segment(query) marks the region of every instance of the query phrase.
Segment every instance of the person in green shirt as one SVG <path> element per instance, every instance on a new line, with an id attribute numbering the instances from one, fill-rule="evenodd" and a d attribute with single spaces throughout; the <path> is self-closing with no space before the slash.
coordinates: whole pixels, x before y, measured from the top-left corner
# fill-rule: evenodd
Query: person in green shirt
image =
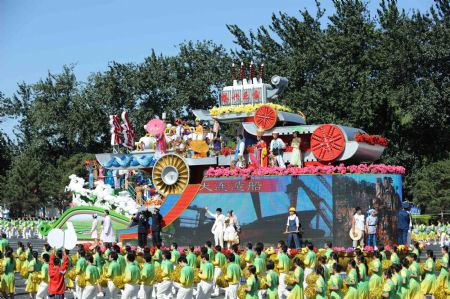
<path id="1" fill-rule="evenodd" d="M 359 275 L 359 281 L 357 287 L 358 293 L 358 297 L 361 299 L 368 299 L 369 297 L 369 280 L 367 274 L 367 269 L 366 260 L 365 258 L 362 254 L 357 256 L 357 263 Z"/>
<path id="2" fill-rule="evenodd" d="M 235 257 L 234 259 L 234 263 L 235 263 L 240 266 L 240 259 L 239 252 L 239 248 L 237 244 L 233 244 L 235 245 L 232 245 L 232 253 Z"/>
<path id="3" fill-rule="evenodd" d="M 2 294 L 4 298 L 9 298 L 13 299 L 14 298 L 15 288 L 15 276 L 14 272 L 15 268 L 15 261 L 12 254 L 12 250 L 6 250 L 6 252 L 3 259 L 2 266 L 3 274 L 1 277 L 0 283 L 2 287 L 1 290 Z"/>
<path id="4" fill-rule="evenodd" d="M 430 295 L 434 294 L 436 286 L 435 265 L 434 258 L 434 254 L 432 250 L 427 250 L 427 259 L 424 266 L 425 276 L 421 284 L 421 291 L 423 295 L 432 294 Z"/>
<path id="5" fill-rule="evenodd" d="M 384 298 L 393 299 L 397 299 L 396 288 L 394 283 L 392 280 L 392 272 L 390 269 L 386 269 L 384 272 L 384 281 L 385 281 L 383 286 L 382 297 Z"/>
<path id="6" fill-rule="evenodd" d="M 381 257 L 380 262 L 381 260 L 381 262 L 387 259 L 386 254 L 384 247 L 385 246 L 380 246 L 378 247 Z"/>
<path id="7" fill-rule="evenodd" d="M 86 265 L 85 275 L 86 285 L 82 293 L 82 295 L 81 299 L 92 299 L 97 298 L 98 286 L 98 281 L 100 277 L 100 273 L 99 273 L 98 269 L 94 263 L 94 257 L 90 254 L 86 256 Z"/>
<path id="8" fill-rule="evenodd" d="M 152 263 L 152 258 L 150 254 L 144 254 L 144 258 L 145 262 L 143 267 L 141 271 L 141 277 L 143 289 L 144 294 L 143 299 L 151 299 L 152 297 L 153 288 L 155 273 L 155 268 L 153 264 Z"/>
<path id="9" fill-rule="evenodd" d="M 193 297 L 194 272 L 194 271 L 192 267 L 188 265 L 186 257 L 182 256 L 178 259 L 178 264 L 181 269 L 180 274 L 180 286 L 178 290 L 177 297 L 175 298 L 180 299 L 192 299 Z"/>
<path id="10" fill-rule="evenodd" d="M 330 258 L 331 253 L 333 253 L 332 244 L 331 242 L 326 242 L 324 246 L 325 250 L 324 256 L 329 260 Z"/>
<path id="11" fill-rule="evenodd" d="M 341 277 L 340 272 L 342 271 L 342 267 L 340 264 L 336 263 L 332 265 L 332 275 L 331 275 L 328 283 L 328 287 L 330 291 L 330 299 L 342 299 L 344 296 L 342 292 L 343 285 L 343 281 Z"/>
<path id="12" fill-rule="evenodd" d="M 287 245 L 283 244 L 279 253 L 278 258 L 278 263 L 277 268 L 279 271 L 279 284 L 278 293 L 280 298 L 284 298 L 286 291 L 286 286 L 287 288 L 285 281 L 286 276 L 289 272 L 290 268 L 290 260 L 287 254 L 287 249 L 288 251 Z"/>
<path id="13" fill-rule="evenodd" d="M 400 259 L 397 253 L 397 246 L 394 245 L 391 250 L 391 254 L 390 259 L 393 265 L 394 264 L 400 264 Z"/>
<path id="14" fill-rule="evenodd" d="M 0 250 L 2 253 L 6 253 L 6 249 L 9 245 L 9 241 L 7 240 L 5 232 L 4 234 L 3 232 L 0 236 Z"/>
<path id="15" fill-rule="evenodd" d="M 314 247 L 312 243 L 310 242 L 308 242 L 306 248 L 307 246 L 307 252 L 304 260 L 305 268 L 305 277 L 306 277 L 311 273 L 313 273 L 317 262 L 317 257 L 314 251 Z"/>
<path id="16" fill-rule="evenodd" d="M 254 253 L 252 249 L 253 247 L 252 243 L 247 243 L 246 247 L 245 260 L 246 264 L 247 262 L 247 266 L 249 265 L 253 265 L 253 264 L 255 257 Z"/>
<path id="17" fill-rule="evenodd" d="M 256 273 L 256 268 L 254 265 L 250 265 L 248 268 L 250 275 L 247 280 L 245 288 L 246 294 L 246 295 L 245 299 L 258 299 L 258 294 L 259 284 L 258 279 Z"/>
<path id="18" fill-rule="evenodd" d="M 409 292 L 410 282 L 410 271 L 408 270 L 409 264 L 409 262 L 407 258 L 403 258 L 402 261 L 402 267 L 400 273 L 402 279 L 401 298 L 408 298 L 410 291 Z"/>
<path id="19" fill-rule="evenodd" d="M 153 255 L 153 260 L 155 267 L 159 267 L 160 266 L 163 259 L 163 254 L 161 249 L 161 245 L 159 244 L 157 244 L 156 247 L 156 249 Z"/>
<path id="20" fill-rule="evenodd" d="M 289 294 L 288 299 L 291 299 L 304 298 L 304 289 L 303 291 L 304 285 L 304 273 L 303 268 L 304 270 L 304 265 L 303 261 L 299 258 L 295 257 L 293 261 L 295 268 L 293 276 L 294 276 L 294 283 L 293 288 Z"/>
<path id="21" fill-rule="evenodd" d="M 255 248 L 260 248 L 261 252 L 260 256 L 263 260 L 265 265 L 267 264 L 267 255 L 264 250 L 264 244 L 261 242 L 259 242 L 255 244 Z"/>
<path id="22" fill-rule="evenodd" d="M 214 261 L 214 256 L 215 254 L 213 248 L 212 250 L 212 245 L 211 241 L 206 241 L 205 244 L 206 249 L 207 247 L 207 252 L 209 256 L 209 260 L 212 261 Z"/>
<path id="23" fill-rule="evenodd" d="M 266 279 L 266 284 L 268 287 L 266 293 L 266 298 L 271 299 L 278 299 L 278 292 L 279 278 L 278 274 L 274 271 L 275 265 L 273 261 L 269 259 L 266 266 L 267 270 Z"/>
<path id="24" fill-rule="evenodd" d="M 215 246 L 216 252 L 213 262 L 214 268 L 214 276 L 213 283 L 214 287 L 213 288 L 214 290 L 212 296 L 214 296 L 215 297 L 219 295 L 220 290 L 219 286 L 216 285 L 216 281 L 222 272 L 222 267 L 224 267 L 227 261 L 227 260 L 226 256 L 222 253 L 222 249 L 220 245 L 216 245 L 218 246 Z"/>
<path id="25" fill-rule="evenodd" d="M 370 290 L 381 289 L 383 285 L 382 276 L 382 271 L 381 254 L 377 251 L 375 251 L 373 256 L 372 265 L 372 274 L 370 277 L 369 284 L 369 288 Z"/>
<path id="26" fill-rule="evenodd" d="M 181 255 L 179 251 L 178 250 L 178 244 L 176 243 L 172 243 L 171 248 L 171 261 L 173 264 L 177 263 L 178 259 Z"/>
<path id="27" fill-rule="evenodd" d="M 111 251 L 109 255 L 109 263 L 108 270 L 106 276 L 108 278 L 107 289 L 108 298 L 115 299 L 117 299 L 119 291 L 113 282 L 116 277 L 121 275 L 120 265 L 119 264 L 117 260 L 118 258 L 118 253 L 114 251 Z"/>
<path id="28" fill-rule="evenodd" d="M 443 246 L 441 249 L 442 254 L 441 265 L 441 269 L 438 277 L 436 283 L 436 287 L 438 288 L 442 288 L 446 289 L 448 285 L 449 277 L 449 273 L 448 269 L 449 263 L 449 250 L 448 246 Z"/>
<path id="29" fill-rule="evenodd" d="M 354 259 L 351 259 L 348 264 L 350 268 L 350 270 L 348 274 L 345 282 L 348 287 L 348 290 L 345 299 L 358 299 L 358 294 L 357 287 L 359 280 L 359 269 Z"/>
<path id="30" fill-rule="evenodd" d="M 35 281 L 33 281 L 32 276 L 34 272 L 40 272 L 42 267 L 42 263 L 41 262 L 38 258 L 39 256 L 37 251 L 33 251 L 32 253 L 33 259 L 27 263 L 28 271 L 28 275 L 27 277 L 25 291 L 29 293 L 30 297 L 32 299 L 36 297 L 36 293 L 38 288 L 38 283 Z"/>
<path id="31" fill-rule="evenodd" d="M 324 274 L 324 269 L 322 265 L 317 265 L 315 269 L 315 273 L 319 276 L 315 283 L 316 297 L 314 298 L 319 299 L 326 299 L 327 297 L 327 285 L 325 281 Z"/>
<path id="32" fill-rule="evenodd" d="M 76 286 L 76 292 L 77 298 L 82 298 L 82 293 L 84 288 L 81 288 L 78 284 L 77 282 L 80 275 L 84 275 L 87 265 L 85 257 L 86 257 L 86 253 L 84 249 L 81 247 L 78 252 L 79 257 L 77 262 L 76 265 L 75 271 L 77 275 L 75 282 L 76 283 L 75 288 Z"/>
<path id="33" fill-rule="evenodd" d="M 259 276 L 265 275 L 266 269 L 266 265 L 261 257 L 261 249 L 258 247 L 257 246 L 254 250 L 255 258 L 253 263 L 256 268 L 257 273 L 255 273 Z"/>
<path id="34" fill-rule="evenodd" d="M 50 256 L 49 254 L 44 254 L 42 255 L 43 263 L 41 269 L 41 270 L 38 276 L 41 281 L 38 288 L 36 295 L 36 298 L 41 299 L 46 298 L 48 295 L 49 271 L 48 273 Z"/>
<path id="35" fill-rule="evenodd" d="M 418 259 L 419 262 L 420 260 L 420 254 L 421 256 L 420 246 L 418 242 L 416 242 L 411 246 L 413 247 L 412 252 L 413 253 L 417 255 Z"/>
<path id="36" fill-rule="evenodd" d="M 226 298 L 237 298 L 237 293 L 240 281 L 240 279 L 242 275 L 242 271 L 239 265 L 235 263 L 235 258 L 234 254 L 229 254 L 227 257 L 228 263 L 226 275 L 226 279 L 229 283 L 229 285 L 226 289 L 225 299 Z"/>
<path id="37" fill-rule="evenodd" d="M 192 268 L 196 268 L 197 264 L 197 258 L 194 252 L 194 246 L 190 246 L 188 250 L 188 253 L 186 257 L 188 265 L 192 267 Z"/>
<path id="38" fill-rule="evenodd" d="M 403 286 L 403 280 L 400 273 L 402 266 L 399 264 L 394 264 L 390 266 L 393 274 L 392 276 L 392 280 L 394 283 L 397 289 L 397 296 L 398 298 L 402 298 L 401 295 L 401 290 Z"/>
<path id="39" fill-rule="evenodd" d="M 409 270 L 410 272 L 410 281 L 408 298 L 414 299 L 419 298 L 423 298 L 423 295 L 421 295 L 420 284 L 420 267 L 418 262 L 418 258 L 416 254 L 412 253 L 409 258 L 410 262 Z"/>
<path id="40" fill-rule="evenodd" d="M 161 271 L 162 279 L 163 281 L 157 285 L 157 289 L 156 298 L 169 298 L 172 294 L 172 288 L 173 284 L 171 280 L 171 276 L 174 269 L 174 265 L 170 262 L 171 258 L 171 252 L 169 251 L 164 251 L 162 254 Z"/>
<path id="41" fill-rule="evenodd" d="M 213 290 L 214 268 L 213 264 L 209 262 L 209 255 L 207 254 L 203 254 L 202 257 L 202 262 L 200 268 L 199 277 L 201 280 L 197 288 L 197 299 L 207 299 L 211 298 L 211 295 Z"/>
<path id="42" fill-rule="evenodd" d="M 127 255 L 127 264 L 124 275 L 124 281 L 125 285 L 124 290 L 122 293 L 122 299 L 133 299 L 137 297 L 139 291 L 140 271 L 139 266 L 135 263 L 136 257 L 134 252 L 129 252 Z"/>

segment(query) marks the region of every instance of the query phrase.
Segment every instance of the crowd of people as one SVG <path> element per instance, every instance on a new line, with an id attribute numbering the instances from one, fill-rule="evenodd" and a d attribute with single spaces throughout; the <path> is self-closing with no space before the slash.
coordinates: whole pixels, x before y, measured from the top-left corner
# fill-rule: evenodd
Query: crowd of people
<path id="1" fill-rule="evenodd" d="M 450 246 L 450 223 L 444 223 L 439 221 L 435 224 L 426 225 L 424 224 L 414 224 L 412 230 L 412 240 L 417 241 L 423 242 L 429 245 L 433 244 L 443 246 Z"/>
<path id="2" fill-rule="evenodd" d="M 50 223 L 54 220 L 47 218 L 43 218 L 30 217 L 26 218 L 18 218 L 14 219 L 8 218 L 0 218 L 0 233 L 5 234 L 8 239 L 14 238 L 27 239 L 31 239 L 36 238 L 43 239 L 44 237 L 39 230 L 39 226 L 44 223 L 45 224 Z"/>
<path id="3" fill-rule="evenodd" d="M 425 260 L 420 263 L 421 247 L 416 242 L 410 250 L 394 246 L 389 248 L 381 246 L 376 251 L 366 252 L 358 248 L 350 255 L 340 252 L 327 243 L 319 250 L 309 241 L 302 250 L 289 249 L 284 241 L 279 241 L 275 247 L 265 248 L 262 243 L 247 244 L 243 250 L 236 243 L 226 250 L 219 245 L 214 247 L 208 240 L 202 248 L 189 247 L 183 250 L 174 242 L 169 249 L 161 246 L 140 248 L 115 244 L 80 244 L 74 254 L 64 249 L 53 249 L 46 243 L 40 256 L 30 243 L 25 246 L 21 241 L 14 252 L 4 234 L 0 240 L 1 280 L 1 293 L 6 298 L 14 298 L 15 288 L 15 272 L 19 272 L 26 280 L 26 290 L 32 298 L 63 298 L 65 292 L 69 291 L 78 299 L 89 299 L 105 296 L 109 298 L 138 298 L 143 299 L 158 298 L 211 298 L 225 292 L 225 298 L 297 298 L 421 298 L 425 295 L 432 295 L 436 298 L 446 298 L 450 292 L 448 286 L 448 246 L 442 247 L 442 259 L 435 261 L 433 250 L 427 250 Z"/>

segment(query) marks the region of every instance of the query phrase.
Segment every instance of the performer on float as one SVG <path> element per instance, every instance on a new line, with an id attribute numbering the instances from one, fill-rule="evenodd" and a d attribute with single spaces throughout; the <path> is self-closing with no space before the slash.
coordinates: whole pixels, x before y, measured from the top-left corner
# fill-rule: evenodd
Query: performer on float
<path id="1" fill-rule="evenodd" d="M 301 138 L 299 137 L 299 133 L 300 132 L 297 131 L 293 132 L 293 138 L 291 144 L 292 150 L 292 154 L 290 163 L 291 165 L 296 166 L 303 167 L 303 162 L 301 150 L 300 148 L 301 144 Z"/>
<path id="2" fill-rule="evenodd" d="M 98 236 L 97 227 L 98 225 L 97 214 L 93 214 L 93 219 L 90 234 L 91 232 L 91 237 L 97 245 L 98 241 Z"/>
<path id="3" fill-rule="evenodd" d="M 245 163 L 244 164 L 244 159 L 245 143 L 242 135 L 238 135 L 237 138 L 236 148 L 235 153 L 234 160 L 236 167 L 243 168 Z"/>
<path id="4" fill-rule="evenodd" d="M 353 241 L 353 246 L 355 249 L 358 245 L 358 242 L 363 248 L 364 246 L 364 241 L 365 221 L 365 217 L 362 213 L 362 211 L 360 207 L 356 207 L 355 210 L 352 221 L 352 228 L 351 233 Z"/>
<path id="5" fill-rule="evenodd" d="M 215 243 L 216 246 L 219 245 L 223 248 L 224 234 L 224 229 L 225 217 L 222 213 L 222 209 L 221 208 L 217 208 L 216 210 L 216 214 L 214 214 L 209 211 L 207 206 L 206 205 L 205 209 L 208 214 L 213 218 L 215 219 L 215 221 L 211 231 L 214 235 Z"/>
<path id="6" fill-rule="evenodd" d="M 115 242 L 115 238 L 113 229 L 110 215 L 108 210 L 105 210 L 104 217 L 102 235 L 102 240 L 104 244 L 110 244 L 114 242 Z"/>
<path id="7" fill-rule="evenodd" d="M 267 167 L 268 163 L 268 159 L 267 146 L 266 142 L 262 139 L 262 134 L 258 133 L 257 135 L 256 152 L 255 150 L 256 156 L 256 158 L 259 164 L 257 167 Z"/>
<path id="8" fill-rule="evenodd" d="M 182 122 L 181 119 L 177 118 L 175 120 L 176 128 L 175 132 L 175 136 L 178 137 L 182 138 L 184 133 L 184 127 Z"/>
<path id="9" fill-rule="evenodd" d="M 195 122 L 195 132 L 191 135 L 193 135 L 192 139 L 195 140 L 203 140 L 203 126 L 201 124 L 200 119 L 196 119 Z"/>
<path id="10" fill-rule="evenodd" d="M 292 247 L 291 243 L 293 242 L 295 246 L 296 250 L 297 249 L 301 248 L 299 234 L 301 227 L 301 223 L 300 225 L 299 219 L 296 214 L 296 209 L 292 206 L 289 210 L 289 214 L 287 222 L 286 227 L 285 233 L 288 234 L 288 242 L 287 244 L 289 248 L 293 248 Z"/>
<path id="11" fill-rule="evenodd" d="M 287 147 L 281 138 L 279 138 L 279 133 L 275 131 L 272 133 L 273 139 L 270 144 L 270 153 L 275 159 L 278 166 L 278 167 L 282 168 L 286 168 L 283 158 L 283 150 Z"/>
<path id="12" fill-rule="evenodd" d="M 162 133 L 155 136 L 156 140 L 156 145 L 154 159 L 155 161 L 161 157 L 167 150 L 167 145 L 164 133 Z"/>

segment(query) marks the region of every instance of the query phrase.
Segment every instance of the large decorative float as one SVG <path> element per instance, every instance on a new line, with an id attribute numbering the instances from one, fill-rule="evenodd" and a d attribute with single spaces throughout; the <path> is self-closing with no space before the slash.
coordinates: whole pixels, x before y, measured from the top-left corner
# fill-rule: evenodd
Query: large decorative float
<path id="1" fill-rule="evenodd" d="M 319 245 L 325 241 L 331 241 L 337 246 L 348 246 L 351 241 L 348 237 L 354 208 L 359 205 L 364 211 L 374 207 L 379 211 L 381 243 L 388 243 L 395 239 L 396 225 L 396 214 L 402 203 L 402 175 L 405 171 L 404 167 L 376 164 L 388 144 L 387 140 L 380 136 L 370 135 L 362 129 L 332 124 L 307 124 L 305 115 L 299 111 L 276 103 L 277 98 L 287 86 L 288 79 L 277 76 L 273 77 L 270 84 L 263 83 L 264 68 L 260 66 L 258 79 L 255 75 L 255 67 L 251 64 L 248 79 L 242 65 L 239 78 L 233 78 L 233 85 L 223 88 L 218 99 L 219 106 L 208 110 L 194 110 L 196 126 L 188 125 L 177 119 L 176 127 L 161 119 L 150 120 L 145 127 L 148 134 L 140 139 L 134 148 L 134 132 L 126 114 L 121 114 L 124 124 L 120 125 L 120 116 L 111 116 L 113 153 L 96 154 L 99 167 L 109 171 L 143 171 L 151 176 L 152 185 L 163 199 L 160 205 L 164 223 L 163 241 L 167 243 L 175 241 L 181 244 L 201 244 L 212 237 L 210 230 L 213 222 L 206 214 L 205 207 L 212 209 L 220 207 L 224 211 L 233 210 L 241 225 L 240 242 L 255 241 L 273 243 L 282 238 L 289 206 L 296 208 L 304 230 L 303 238 L 311 240 Z M 293 151 L 290 145 L 295 131 L 301 139 L 300 148 L 304 167 L 290 166 L 286 168 L 268 166 L 264 163 L 260 163 L 262 148 L 255 145 L 262 140 L 267 147 L 263 149 L 266 153 L 275 131 L 287 146 L 281 154 L 285 162 L 291 161 Z M 219 138 L 217 134 L 218 128 L 232 123 L 237 127 L 236 136 L 242 135 L 245 141 L 244 168 L 234 167 L 235 149 L 223 144 L 217 149 L 212 147 Z M 137 228 L 117 229 L 117 236 L 120 241 L 137 240 Z M 212 124 L 210 132 L 201 127 L 202 122 Z M 130 150 L 124 151 L 117 147 L 124 143 Z M 139 201 L 137 209 L 146 207 L 145 203 Z M 210 144 L 204 142 L 208 138 Z"/>

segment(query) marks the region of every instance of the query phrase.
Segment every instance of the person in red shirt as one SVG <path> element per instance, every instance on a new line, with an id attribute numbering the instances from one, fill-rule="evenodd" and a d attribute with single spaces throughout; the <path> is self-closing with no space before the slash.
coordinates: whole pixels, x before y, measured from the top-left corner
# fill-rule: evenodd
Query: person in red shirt
<path id="1" fill-rule="evenodd" d="M 65 291 L 65 285 L 64 276 L 68 266 L 68 257 L 64 248 L 63 247 L 62 252 L 64 254 L 62 266 L 60 259 L 53 253 L 51 254 L 49 264 L 49 278 L 48 293 L 49 298 L 58 299 L 63 299 Z"/>

